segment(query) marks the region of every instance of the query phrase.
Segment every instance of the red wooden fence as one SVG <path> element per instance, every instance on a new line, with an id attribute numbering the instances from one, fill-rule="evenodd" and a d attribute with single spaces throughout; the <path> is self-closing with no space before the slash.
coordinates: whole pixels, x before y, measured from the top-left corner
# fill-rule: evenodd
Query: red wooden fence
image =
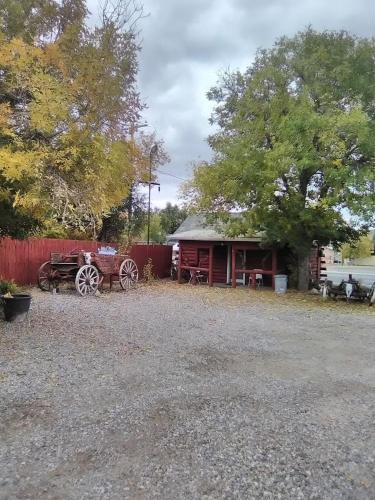
<path id="1" fill-rule="evenodd" d="M 0 238 L 0 278 L 7 279 L 13 279 L 16 283 L 23 284 L 37 284 L 38 269 L 42 263 L 50 259 L 50 253 L 55 252 L 68 253 L 75 249 L 87 251 L 96 251 L 103 244 L 93 241 L 55 239 L 36 239 L 32 238 L 25 240 L 16 240 L 9 238 Z M 169 276 L 171 263 L 172 247 L 163 245 L 134 245 L 131 250 L 130 255 L 135 261 L 141 273 L 143 268 L 149 256 L 152 260 L 154 273 L 157 277 L 161 278 Z"/>
<path id="2" fill-rule="evenodd" d="M 151 258 L 153 267 L 152 272 L 156 277 L 161 278 L 170 277 L 172 258 L 172 246 L 162 245 L 150 245 L 149 247 L 146 245 L 134 245 L 130 252 L 130 256 L 136 263 L 141 274 L 144 266 L 147 262 L 149 257 Z"/>

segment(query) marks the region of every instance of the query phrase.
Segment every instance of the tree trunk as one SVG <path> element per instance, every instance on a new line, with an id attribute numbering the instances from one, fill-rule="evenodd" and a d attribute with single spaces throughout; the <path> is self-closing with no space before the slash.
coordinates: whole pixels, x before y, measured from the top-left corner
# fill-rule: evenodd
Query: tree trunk
<path id="1" fill-rule="evenodd" d="M 309 269 L 309 264 L 310 256 L 308 255 L 299 255 L 298 258 L 298 290 L 301 291 L 307 291 L 308 289 L 310 276 Z"/>

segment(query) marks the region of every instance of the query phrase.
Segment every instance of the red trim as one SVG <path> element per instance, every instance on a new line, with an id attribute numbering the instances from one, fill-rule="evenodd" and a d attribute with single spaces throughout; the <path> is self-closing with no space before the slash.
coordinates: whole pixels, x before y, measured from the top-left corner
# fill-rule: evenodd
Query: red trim
<path id="1" fill-rule="evenodd" d="M 209 272 L 209 268 L 194 266 L 184 265 L 180 265 L 181 269 L 191 270 L 200 271 L 204 271 Z"/>

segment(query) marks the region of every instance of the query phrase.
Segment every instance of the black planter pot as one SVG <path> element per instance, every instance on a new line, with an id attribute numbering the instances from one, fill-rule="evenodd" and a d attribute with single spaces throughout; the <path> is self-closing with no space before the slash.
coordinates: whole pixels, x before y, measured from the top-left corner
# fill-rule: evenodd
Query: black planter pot
<path id="1" fill-rule="evenodd" d="M 15 294 L 11 297 L 6 297 L 2 296 L 1 299 L 3 306 L 4 313 L 4 317 L 6 321 L 13 321 L 16 317 L 29 311 L 31 300 L 31 296 L 28 294 Z"/>

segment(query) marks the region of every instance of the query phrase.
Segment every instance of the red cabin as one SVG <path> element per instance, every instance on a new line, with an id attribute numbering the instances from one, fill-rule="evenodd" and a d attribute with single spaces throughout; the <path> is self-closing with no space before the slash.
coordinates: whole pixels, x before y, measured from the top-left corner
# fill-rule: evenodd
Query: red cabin
<path id="1" fill-rule="evenodd" d="M 250 285 L 254 287 L 260 283 L 265 286 L 274 287 L 274 276 L 284 270 L 284 266 L 275 248 L 260 246 L 261 236 L 229 238 L 223 235 L 214 227 L 207 224 L 204 215 L 193 215 L 186 219 L 169 239 L 179 243 L 179 282 L 183 270 L 187 270 L 194 281 L 194 276 L 205 276 L 209 285 L 218 284 L 231 284 L 233 288 L 239 285 Z"/>
<path id="2" fill-rule="evenodd" d="M 274 276 L 281 273 L 285 273 L 285 253 L 273 247 L 265 247 L 261 242 L 261 235 L 250 237 L 227 237 L 220 233 L 218 229 L 207 223 L 204 215 L 191 215 L 183 222 L 174 234 L 170 235 L 169 241 L 179 242 L 178 279 L 181 283 L 184 270 L 189 273 L 190 279 L 193 283 L 202 278 L 211 286 L 215 284 L 230 285 L 234 288 L 238 285 L 255 287 L 259 285 L 274 288 Z M 320 259 L 319 246 L 311 250 L 310 271 L 312 281 L 320 281 Z"/>

